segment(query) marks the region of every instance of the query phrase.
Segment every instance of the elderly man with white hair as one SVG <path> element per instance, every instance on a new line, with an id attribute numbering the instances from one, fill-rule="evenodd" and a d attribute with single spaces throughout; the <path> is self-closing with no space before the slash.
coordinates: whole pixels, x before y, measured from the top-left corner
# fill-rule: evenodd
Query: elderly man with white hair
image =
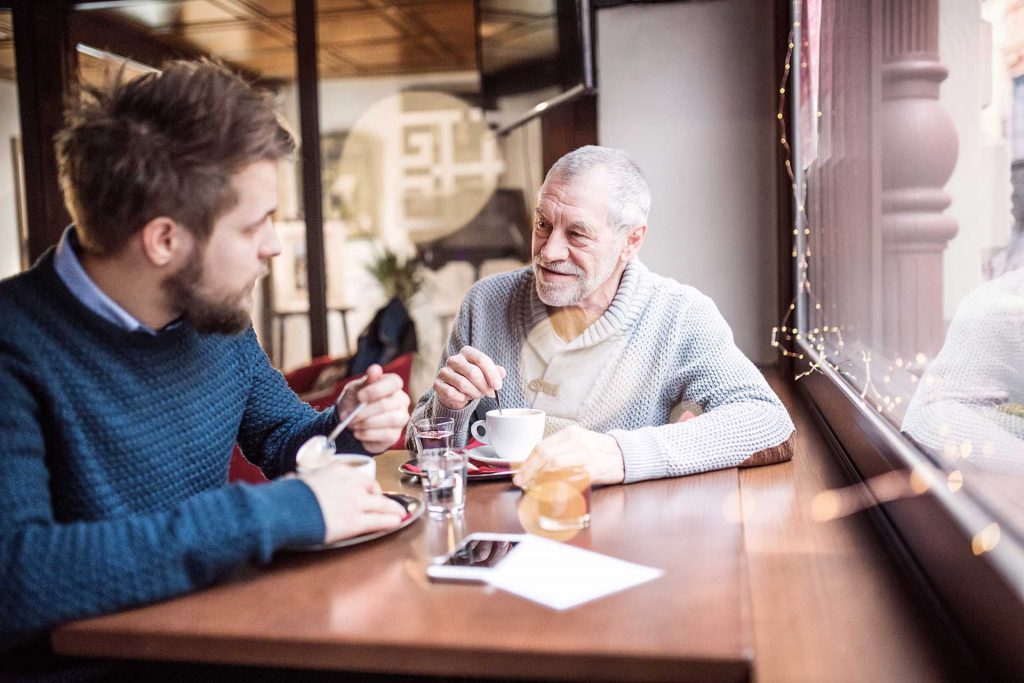
<path id="1" fill-rule="evenodd" d="M 530 407 L 546 411 L 545 437 L 520 467 L 515 482 L 524 487 L 543 469 L 585 464 L 594 483 L 611 484 L 682 475 L 728 467 L 777 462 L 791 458 L 792 420 L 761 374 L 734 344 L 731 331 L 710 299 L 693 288 L 650 272 L 636 257 L 647 232 L 650 192 L 642 172 L 623 151 L 589 145 L 569 153 L 553 164 L 539 192 L 532 241 L 533 267 L 489 277 L 475 284 L 463 301 L 433 386 L 419 401 L 410 422 L 429 417 L 455 418 L 454 445 L 464 445 L 470 424 L 497 407 L 494 391 L 499 389 L 502 407 Z"/>

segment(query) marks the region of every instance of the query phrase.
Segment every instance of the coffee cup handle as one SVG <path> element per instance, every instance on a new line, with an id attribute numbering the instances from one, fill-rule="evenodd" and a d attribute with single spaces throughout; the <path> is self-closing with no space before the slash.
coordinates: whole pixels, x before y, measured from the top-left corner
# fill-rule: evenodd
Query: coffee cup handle
<path id="1" fill-rule="evenodd" d="M 486 420 L 478 420 L 472 424 L 470 430 L 474 438 L 483 443 L 488 444 L 490 443 L 486 433 Z"/>

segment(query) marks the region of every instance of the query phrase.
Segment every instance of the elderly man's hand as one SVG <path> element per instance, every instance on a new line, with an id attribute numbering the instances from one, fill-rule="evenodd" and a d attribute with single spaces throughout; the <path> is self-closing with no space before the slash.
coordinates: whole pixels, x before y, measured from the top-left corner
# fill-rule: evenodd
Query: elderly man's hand
<path id="1" fill-rule="evenodd" d="M 370 454 L 384 451 L 399 439 L 408 423 L 410 398 L 402 389 L 402 380 L 398 375 L 391 373 L 384 374 L 380 365 L 374 364 L 369 367 L 364 378 L 346 386 L 336 405 L 339 420 L 344 418 L 361 402 L 366 402 L 366 406 L 353 420 L 347 428 Z"/>
<path id="2" fill-rule="evenodd" d="M 543 470 L 582 465 L 587 468 L 593 484 L 616 484 L 624 481 L 624 465 L 621 451 L 616 440 L 611 436 L 574 426 L 563 430 L 543 440 L 535 447 L 512 481 L 522 488 L 529 488 L 534 478 Z"/>
<path id="3" fill-rule="evenodd" d="M 452 410 L 462 410 L 472 401 L 487 396 L 494 396 L 494 390 L 500 390 L 507 370 L 496 364 L 492 359 L 481 351 L 470 346 L 464 346 L 459 353 L 448 357 L 445 364 L 439 371 L 432 386 L 441 403 Z"/>

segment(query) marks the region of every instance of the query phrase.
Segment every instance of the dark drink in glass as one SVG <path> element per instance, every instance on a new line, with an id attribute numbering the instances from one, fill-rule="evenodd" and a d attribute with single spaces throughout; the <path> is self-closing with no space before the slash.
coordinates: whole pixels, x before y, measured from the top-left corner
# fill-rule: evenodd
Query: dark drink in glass
<path id="1" fill-rule="evenodd" d="M 443 449 L 447 450 L 451 448 L 453 432 L 442 430 L 432 430 L 430 431 L 417 432 L 416 436 L 417 444 L 420 451 L 428 449 Z"/>
<path id="2" fill-rule="evenodd" d="M 426 418 L 417 421 L 413 424 L 417 452 L 422 453 L 426 450 L 442 449 L 447 450 L 452 447 L 452 439 L 454 432 L 454 418 Z"/>

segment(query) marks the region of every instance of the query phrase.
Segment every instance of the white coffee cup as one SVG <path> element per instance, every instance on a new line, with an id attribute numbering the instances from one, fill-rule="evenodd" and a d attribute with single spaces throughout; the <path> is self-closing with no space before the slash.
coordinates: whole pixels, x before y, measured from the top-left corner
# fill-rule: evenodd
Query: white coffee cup
<path id="1" fill-rule="evenodd" d="M 371 478 L 376 478 L 376 461 L 371 457 L 366 455 L 350 453 L 332 454 L 323 449 L 318 450 L 310 450 L 300 454 L 297 464 L 297 473 L 306 474 L 325 466 L 337 463 L 353 468 Z"/>
<path id="2" fill-rule="evenodd" d="M 544 411 L 535 409 L 497 409 L 486 412 L 485 419 L 474 422 L 471 427 L 471 433 L 478 440 L 493 447 L 499 458 L 511 461 L 521 461 L 526 459 L 534 447 L 542 440 L 544 435 L 545 415 Z"/>

